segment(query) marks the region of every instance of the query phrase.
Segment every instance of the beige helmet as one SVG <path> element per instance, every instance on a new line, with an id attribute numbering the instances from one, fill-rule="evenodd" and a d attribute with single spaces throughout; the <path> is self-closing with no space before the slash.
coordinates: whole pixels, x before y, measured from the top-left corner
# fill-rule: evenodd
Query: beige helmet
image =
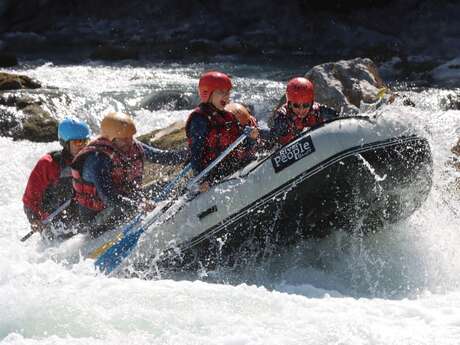
<path id="1" fill-rule="evenodd" d="M 231 113 L 235 116 L 242 126 L 256 126 L 256 121 L 254 117 L 253 117 L 245 106 L 239 103 L 230 103 L 225 106 L 225 110 Z"/>
<path id="2" fill-rule="evenodd" d="M 123 113 L 115 112 L 111 112 L 106 114 L 102 120 L 100 125 L 101 129 L 101 136 L 111 140 L 115 138 L 128 138 L 133 137 L 136 132 L 136 127 L 132 118 L 128 115 Z"/>

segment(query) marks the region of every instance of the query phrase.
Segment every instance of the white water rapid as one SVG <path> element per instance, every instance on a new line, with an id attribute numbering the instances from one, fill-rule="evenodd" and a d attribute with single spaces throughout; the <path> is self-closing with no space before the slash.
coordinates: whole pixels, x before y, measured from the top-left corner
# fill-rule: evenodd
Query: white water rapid
<path id="1" fill-rule="evenodd" d="M 0 345 L 161 344 L 207 344 L 240 345 L 270 344 L 353 345 L 363 344 L 460 345 L 460 191 L 453 188 L 454 179 L 460 176 L 448 163 L 451 148 L 460 137 L 460 111 L 440 111 L 439 100 L 445 91 L 430 89 L 421 92 L 404 91 L 416 104 L 415 109 L 398 105 L 385 106 L 382 111 L 396 113 L 413 118 L 430 143 L 434 162 L 434 184 L 428 199 L 420 209 L 406 220 L 367 237 L 339 234 L 320 241 L 308 241 L 260 264 L 235 271 L 222 270 L 210 273 L 202 280 L 162 280 L 154 281 L 108 278 L 94 271 L 92 260 L 82 260 L 74 266 L 53 258 L 52 251 L 41 248 L 38 234 L 23 243 L 18 240 L 30 230 L 23 211 L 21 199 L 29 173 L 41 154 L 58 147 L 58 143 L 40 144 L 0 137 Z M 235 75 L 235 98 L 254 103 L 258 114 L 262 119 L 282 94 L 287 70 L 256 66 L 223 64 L 214 66 L 169 64 L 136 66 L 87 64 L 74 66 L 34 63 L 19 71 L 65 91 L 70 95 L 75 113 L 95 124 L 107 109 L 134 109 L 137 102 L 153 90 L 176 88 L 193 91 L 199 74 L 205 69 L 217 67 Z M 135 110 L 141 133 L 186 117 L 188 111 L 157 111 Z"/>

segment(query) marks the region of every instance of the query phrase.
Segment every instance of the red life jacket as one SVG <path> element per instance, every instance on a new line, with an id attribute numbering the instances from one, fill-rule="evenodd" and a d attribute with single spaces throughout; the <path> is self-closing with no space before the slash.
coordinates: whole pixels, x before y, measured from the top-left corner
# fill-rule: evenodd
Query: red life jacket
<path id="1" fill-rule="evenodd" d="M 303 118 L 298 117 L 292 110 L 288 108 L 286 104 L 279 108 L 275 116 L 279 118 L 280 117 L 286 122 L 288 126 L 288 130 L 286 135 L 278 137 L 278 141 L 283 145 L 284 145 L 292 141 L 299 136 L 302 131 L 306 128 L 315 126 L 320 124 L 324 122 L 324 121 L 320 114 L 320 108 L 318 103 L 314 103 L 309 113 Z"/>
<path id="2" fill-rule="evenodd" d="M 37 163 L 30 175 L 25 192 L 23 196 L 23 203 L 33 214 L 37 219 L 44 219 L 59 206 L 67 200 L 73 198 L 72 182 L 70 168 L 71 159 L 69 155 L 62 151 L 55 151 L 47 153 Z"/>
<path id="3" fill-rule="evenodd" d="M 215 111 L 210 106 L 204 105 L 200 105 L 188 117 L 185 128 L 189 144 L 191 147 L 191 136 L 189 132 L 189 125 L 192 119 L 196 117 L 204 117 L 207 121 L 209 130 L 205 142 L 201 159 L 202 166 L 205 167 L 218 156 L 241 135 L 241 130 L 240 125 L 236 117 L 232 113 L 225 111 Z M 245 154 L 244 150 L 237 148 L 230 153 L 228 157 L 231 158 L 242 159 Z"/>
<path id="4" fill-rule="evenodd" d="M 141 189 L 143 175 L 144 161 L 144 152 L 139 142 L 134 141 L 133 145 L 129 152 L 122 152 L 115 147 L 112 142 L 104 138 L 98 138 L 90 143 L 78 153 L 72 164 L 73 187 L 75 191 L 75 199 L 77 203 L 85 207 L 96 211 L 100 211 L 106 207 L 101 199 L 98 197 L 96 187 L 82 178 L 82 171 L 85 159 L 89 153 L 96 152 L 104 154 L 110 158 L 112 162 L 112 181 L 115 189 L 123 195 L 128 196 L 135 193 Z"/>

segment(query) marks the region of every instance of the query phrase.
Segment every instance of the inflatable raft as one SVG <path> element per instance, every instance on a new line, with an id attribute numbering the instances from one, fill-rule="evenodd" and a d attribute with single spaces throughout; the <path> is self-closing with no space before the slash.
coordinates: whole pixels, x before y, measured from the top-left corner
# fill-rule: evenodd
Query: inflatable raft
<path id="1" fill-rule="evenodd" d="M 397 222 L 411 215 L 426 199 L 431 187 L 432 169 L 432 159 L 428 142 L 397 117 L 385 116 L 374 117 L 361 116 L 338 118 L 305 132 L 293 142 L 252 162 L 244 168 L 213 186 L 208 192 L 197 194 L 188 193 L 166 204 L 144 219 L 149 225 L 142 234 L 127 258 L 117 258 L 117 250 L 101 251 L 96 256 L 96 265 L 102 270 L 122 275 L 130 275 L 134 272 L 149 272 L 154 275 L 180 270 L 211 269 L 217 265 L 233 265 L 247 255 L 259 255 L 271 248 L 289 245 L 310 237 L 325 237 L 333 231 L 359 231 L 366 232 L 381 229 L 383 224 Z"/>

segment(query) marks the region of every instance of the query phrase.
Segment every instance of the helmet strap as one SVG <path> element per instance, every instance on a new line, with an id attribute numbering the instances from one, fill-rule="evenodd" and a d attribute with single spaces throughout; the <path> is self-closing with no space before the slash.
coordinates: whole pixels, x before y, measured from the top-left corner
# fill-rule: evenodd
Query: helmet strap
<path id="1" fill-rule="evenodd" d="M 62 153 L 63 162 L 71 161 L 73 158 L 72 154 L 70 152 L 70 148 L 67 142 L 67 146 L 63 148 Z"/>
<path id="2" fill-rule="evenodd" d="M 65 148 L 69 149 L 70 147 L 70 143 L 67 141 L 65 141 L 61 139 L 59 139 L 59 141 L 60 145 L 64 148 L 62 149 L 67 149 Z"/>

